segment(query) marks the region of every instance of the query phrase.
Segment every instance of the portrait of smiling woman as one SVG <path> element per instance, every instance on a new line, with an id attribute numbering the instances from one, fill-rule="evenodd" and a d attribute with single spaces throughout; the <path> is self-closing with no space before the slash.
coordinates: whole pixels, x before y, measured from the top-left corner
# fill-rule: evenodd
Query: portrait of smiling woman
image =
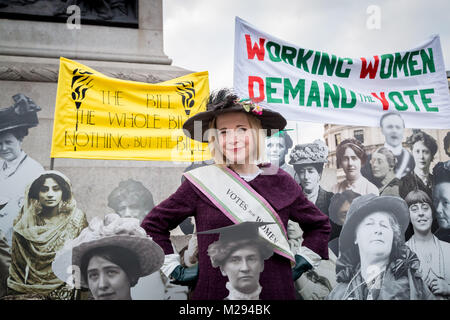
<path id="1" fill-rule="evenodd" d="M 13 242 L 11 252 L 11 265 L 9 270 L 8 287 L 8 294 L 19 294 L 36 293 L 51 299 L 77 299 L 75 291 L 65 285 L 65 283 L 58 279 L 52 271 L 51 266 L 56 253 L 66 242 L 75 238 L 87 225 L 86 215 L 76 206 L 76 202 L 72 195 L 72 191 L 69 179 L 57 171 L 46 171 L 30 184 L 25 196 L 25 202 L 14 225 Z"/>
<path id="2" fill-rule="evenodd" d="M 230 90 L 222 89 L 211 94 L 207 102 L 207 110 L 190 117 L 184 124 L 183 128 L 186 135 L 199 141 L 208 143 L 214 161 L 213 165 L 203 166 L 185 173 L 186 180 L 182 184 L 170 197 L 159 204 L 144 219 L 142 226 L 153 239 L 164 249 L 166 256 L 162 270 L 174 283 L 193 286 L 191 299 L 207 299 L 222 300 L 229 294 L 226 288 L 226 280 L 219 269 L 212 267 L 207 254 L 207 247 L 216 240 L 215 235 L 204 235 L 198 238 L 198 265 L 194 267 L 185 267 L 180 264 L 180 257 L 173 250 L 169 235 L 171 230 L 175 228 L 189 216 L 194 216 L 197 232 L 220 228 L 247 221 L 254 221 L 255 217 L 250 215 L 250 211 L 258 214 L 263 222 L 274 222 L 265 228 L 278 236 L 269 240 L 276 249 L 275 253 L 265 263 L 260 279 L 262 288 L 260 299 L 295 299 L 294 281 L 305 271 L 318 265 L 321 259 L 328 259 L 327 241 L 330 230 L 329 218 L 306 198 L 297 182 L 286 172 L 273 165 L 264 163 L 266 137 L 284 129 L 287 122 L 279 113 L 266 109 L 247 99 L 242 99 Z M 289 219 L 299 223 L 305 231 L 301 254 L 293 254 L 290 250 L 286 233 L 287 224 Z M 295 261 L 296 265 L 293 269 L 290 263 Z M 233 210 L 226 210 L 232 206 Z"/>
<path id="3" fill-rule="evenodd" d="M 420 261 L 420 266 L 422 277 L 425 282 L 436 297 L 443 299 L 450 299 L 450 244 L 440 240 L 432 234 L 433 212 L 433 208 L 432 201 L 428 195 L 423 191 L 419 190 L 409 192 L 405 199 L 409 207 L 410 216 L 410 220 L 413 227 L 414 233 L 410 239 L 405 243 L 410 247 L 412 251 L 416 253 Z"/>
<path id="4" fill-rule="evenodd" d="M 377 196 L 371 194 L 358 197 L 352 202 L 339 239 L 340 254 L 336 265 L 337 280 L 338 284 L 329 295 L 328 299 L 335 300 L 410 300 L 433 299 L 434 297 L 421 278 L 419 270 L 420 263 L 416 255 L 405 245 L 403 235 L 409 221 L 409 214 L 408 207 L 405 201 L 398 197 L 388 196 Z"/>

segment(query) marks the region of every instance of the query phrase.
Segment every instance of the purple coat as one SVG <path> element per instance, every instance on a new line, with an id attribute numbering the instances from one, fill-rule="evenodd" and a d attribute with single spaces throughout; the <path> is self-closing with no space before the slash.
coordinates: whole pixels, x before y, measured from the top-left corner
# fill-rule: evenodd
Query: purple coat
<path id="1" fill-rule="evenodd" d="M 276 174 L 261 174 L 249 182 L 252 188 L 268 201 L 277 212 L 283 224 L 287 228 L 288 219 L 298 222 L 303 231 L 303 245 L 314 251 L 324 259 L 328 259 L 328 241 L 331 228 L 328 217 L 304 196 L 301 188 L 289 174 L 279 168 Z M 155 207 L 145 218 L 141 225 L 156 243 L 160 245 L 166 254 L 172 254 L 173 250 L 170 240 L 170 230 L 175 229 L 187 216 L 195 216 L 197 232 L 228 226 L 233 224 L 206 196 L 186 179 L 175 193 Z M 198 235 L 199 265 L 199 277 L 195 288 L 192 293 L 192 299 L 213 300 L 223 300 L 228 294 L 225 284 L 228 280 L 221 273 L 219 268 L 213 268 L 207 252 L 208 246 L 213 242 L 218 240 L 219 234 Z M 275 253 L 272 257 L 265 261 L 264 270 L 261 274 L 260 281 L 262 288 L 260 296 L 261 300 L 278 300 L 295 299 L 295 293 L 290 260 Z M 263 171 L 274 171 L 274 167 L 262 167 Z"/>

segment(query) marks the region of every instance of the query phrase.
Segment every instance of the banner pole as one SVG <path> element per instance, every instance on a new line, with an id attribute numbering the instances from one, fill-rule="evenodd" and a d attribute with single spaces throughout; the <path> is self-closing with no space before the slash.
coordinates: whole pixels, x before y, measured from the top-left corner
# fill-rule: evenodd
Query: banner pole
<path id="1" fill-rule="evenodd" d="M 50 170 L 53 170 L 54 166 L 54 159 L 52 156 L 50 166 Z"/>

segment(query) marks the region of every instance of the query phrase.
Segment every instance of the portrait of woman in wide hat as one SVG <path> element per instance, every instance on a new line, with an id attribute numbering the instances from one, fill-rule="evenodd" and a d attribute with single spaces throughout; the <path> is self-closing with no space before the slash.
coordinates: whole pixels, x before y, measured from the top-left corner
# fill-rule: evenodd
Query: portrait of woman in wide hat
<path id="1" fill-rule="evenodd" d="M 22 145 L 25 138 L 29 133 L 29 129 L 38 125 L 39 121 L 36 113 L 41 110 L 31 99 L 22 94 L 13 95 L 14 105 L 7 108 L 0 109 L 0 188 L 1 192 L 0 207 L 0 228 L 3 232 L 10 247 L 12 242 L 13 222 L 19 213 L 24 201 L 24 197 L 26 186 L 30 183 L 44 171 L 43 166 L 31 157 L 22 149 Z"/>
<path id="2" fill-rule="evenodd" d="M 100 217 L 94 217 L 90 222 L 88 227 L 83 230 L 79 236 L 68 243 L 57 253 L 52 267 L 54 272 L 60 279 L 77 288 L 88 288 L 94 300 L 132 300 L 131 288 L 135 286 L 139 279 L 158 271 L 164 261 L 164 254 L 162 250 L 145 232 L 139 225 L 139 220 L 135 218 L 125 217 L 113 213 Z M 69 267 L 74 270 L 73 274 L 68 273 Z M 151 291 L 151 286 L 146 289 Z"/>
<path id="3" fill-rule="evenodd" d="M 339 240 L 340 253 L 337 261 L 336 270 L 338 284 L 327 298 L 333 300 L 422 300 L 435 299 L 422 279 L 419 271 L 420 262 L 416 254 L 411 251 L 404 241 L 404 234 L 409 222 L 409 213 L 407 204 L 402 198 L 390 196 L 378 196 L 369 193 L 353 200 L 344 223 Z"/>

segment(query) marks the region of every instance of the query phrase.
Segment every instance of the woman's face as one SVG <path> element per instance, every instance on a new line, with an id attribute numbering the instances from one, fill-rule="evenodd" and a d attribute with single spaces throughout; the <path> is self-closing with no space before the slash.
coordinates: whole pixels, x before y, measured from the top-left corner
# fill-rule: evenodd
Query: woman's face
<path id="1" fill-rule="evenodd" d="M 266 150 L 269 161 L 274 165 L 279 166 L 283 165 L 285 162 L 285 157 L 288 151 L 284 138 L 279 136 L 275 136 L 273 137 L 269 137 L 266 141 Z"/>
<path id="2" fill-rule="evenodd" d="M 220 267 L 223 276 L 227 276 L 229 281 L 234 288 L 239 291 L 246 294 L 254 292 L 257 288 L 259 284 L 260 273 L 264 270 L 264 262 L 257 247 L 252 245 L 246 245 L 230 254 L 223 266 Z"/>
<path id="3" fill-rule="evenodd" d="M 393 171 L 393 168 L 390 167 L 386 157 L 384 154 L 378 153 L 373 153 L 372 156 L 370 163 L 374 177 L 381 179 L 385 177 L 390 171 Z"/>
<path id="4" fill-rule="evenodd" d="M 43 185 L 41 187 L 39 191 L 39 200 L 40 204 L 44 207 L 53 208 L 57 206 L 60 202 L 62 199 L 62 190 L 58 183 L 52 178 L 46 178 Z"/>
<path id="5" fill-rule="evenodd" d="M 247 117 L 243 112 L 234 112 L 232 113 L 228 113 L 218 116 L 216 120 L 216 125 L 218 132 L 218 140 L 221 151 L 229 162 L 233 164 L 244 164 L 255 163 L 256 159 L 256 148 L 251 127 Z"/>
<path id="6" fill-rule="evenodd" d="M 430 231 L 431 229 L 433 219 L 432 216 L 432 210 L 430 204 L 424 202 L 420 202 L 422 203 L 417 203 L 413 204 L 409 207 L 410 219 L 411 223 L 413 226 L 415 232 L 426 233 Z"/>
<path id="7" fill-rule="evenodd" d="M 347 180 L 356 180 L 360 175 L 361 164 L 361 160 L 356 154 L 351 147 L 347 147 L 344 153 L 341 161 L 341 165 L 345 173 Z"/>
<path id="8" fill-rule="evenodd" d="M 309 193 L 313 190 L 319 185 L 320 179 L 320 175 L 315 167 L 311 165 L 303 165 L 296 169 L 297 173 L 298 172 L 300 183 L 305 192 Z"/>
<path id="9" fill-rule="evenodd" d="M 96 300 L 131 300 L 131 289 L 130 282 L 127 275 L 121 267 L 114 263 L 100 256 L 95 255 L 90 259 L 87 270 L 87 277 L 89 289 Z"/>
<path id="10" fill-rule="evenodd" d="M 394 233 L 389 218 L 389 214 L 384 212 L 375 212 L 368 215 L 361 221 L 356 229 L 356 243 L 359 247 L 359 251 L 361 256 L 365 255 L 374 258 L 388 258 L 391 253 Z"/>
<path id="11" fill-rule="evenodd" d="M 427 148 L 423 142 L 424 141 L 417 141 L 413 146 L 412 151 L 416 166 L 420 169 L 428 171 L 431 163 L 432 159 L 431 153 L 428 147 Z"/>
<path id="12" fill-rule="evenodd" d="M 16 159 L 20 154 L 22 149 L 21 150 L 21 146 L 22 142 L 16 138 L 13 134 L 9 133 L 5 133 L 7 134 L 0 134 L 0 158 L 1 158 L 7 161 L 12 161 Z"/>

